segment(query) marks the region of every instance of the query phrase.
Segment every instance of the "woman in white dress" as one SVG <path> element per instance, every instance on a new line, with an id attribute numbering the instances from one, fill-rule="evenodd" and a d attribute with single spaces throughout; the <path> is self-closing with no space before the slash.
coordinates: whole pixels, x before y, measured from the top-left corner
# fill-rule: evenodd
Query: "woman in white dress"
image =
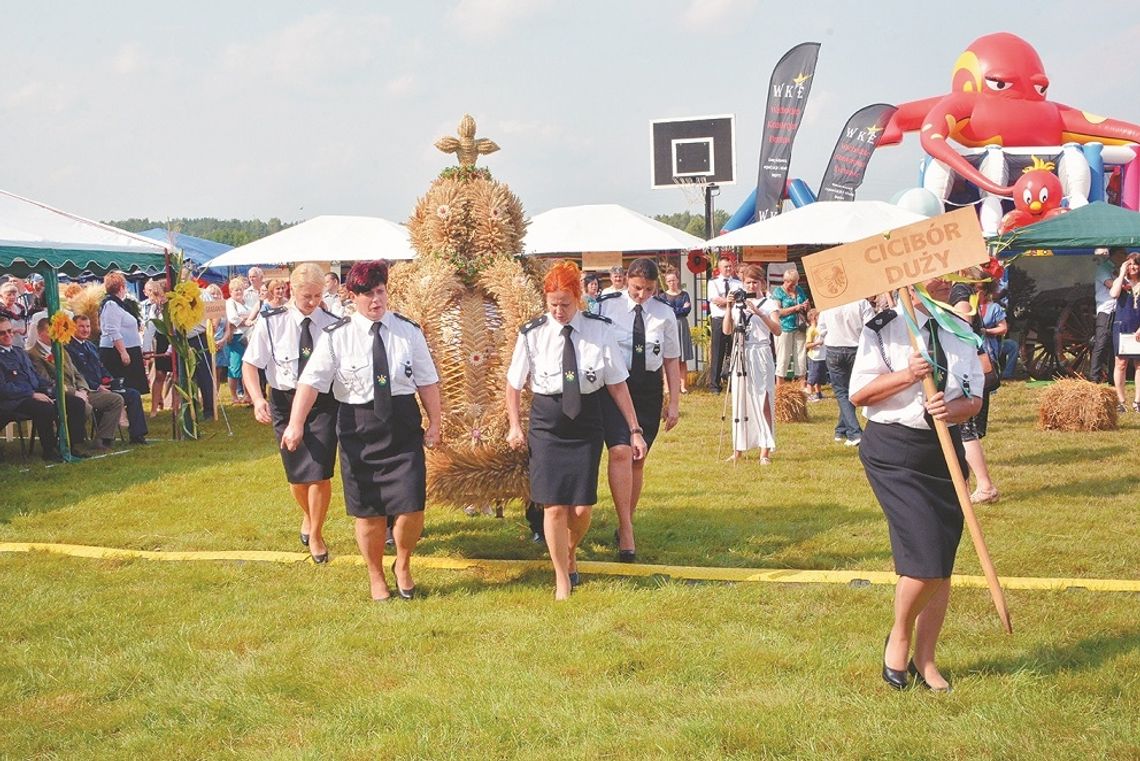
<path id="1" fill-rule="evenodd" d="M 779 303 L 765 296 L 763 269 L 756 265 L 746 265 L 741 271 L 745 294 L 738 294 L 726 311 L 723 322 L 723 334 L 733 337 L 729 340 L 730 352 L 729 371 L 732 411 L 733 460 L 737 459 L 746 451 L 759 448 L 761 464 L 771 464 L 770 454 L 775 447 L 774 423 L 775 419 L 775 366 L 770 339 L 770 335 L 780 336 Z"/>

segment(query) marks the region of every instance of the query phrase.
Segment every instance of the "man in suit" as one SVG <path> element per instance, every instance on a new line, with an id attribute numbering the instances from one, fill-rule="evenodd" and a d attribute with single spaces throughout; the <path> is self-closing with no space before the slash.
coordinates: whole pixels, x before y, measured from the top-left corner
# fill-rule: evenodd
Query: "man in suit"
<path id="1" fill-rule="evenodd" d="M 44 459 L 48 461 L 61 461 L 62 457 L 57 445 L 58 436 L 56 430 L 58 419 L 56 404 L 52 396 L 55 392 L 54 383 L 39 375 L 25 349 L 13 345 L 14 337 L 11 321 L 0 317 L 0 414 L 9 414 L 14 418 L 31 419 L 34 430 L 40 439 Z M 70 439 L 73 448 L 82 443 L 85 436 L 86 414 L 84 401 L 68 393 L 65 398 L 69 424 Z M 77 458 L 85 456 L 76 451 Z"/>
<path id="2" fill-rule="evenodd" d="M 92 331 L 90 318 L 85 315 L 77 315 L 75 319 L 76 325 L 76 337 L 65 347 L 74 366 L 87 382 L 88 387 L 96 390 L 100 393 L 109 392 L 122 396 L 127 413 L 130 443 L 145 445 L 149 426 L 142 405 L 141 396 L 137 390 L 125 386 L 120 379 L 114 379 L 99 358 L 99 348 L 89 339 Z M 104 440 L 104 444 L 112 443 Z"/>
<path id="3" fill-rule="evenodd" d="M 722 255 L 718 262 L 718 275 L 707 282 L 707 297 L 709 309 L 709 323 L 711 334 L 711 347 L 709 367 L 709 388 L 715 393 L 720 394 L 722 390 L 722 382 L 726 372 L 725 363 L 726 348 L 731 348 L 731 336 L 725 336 L 721 328 L 726 311 L 732 300 L 732 292 L 743 287 L 743 283 L 735 277 L 735 260 L 728 255 Z"/>
<path id="4" fill-rule="evenodd" d="M 67 353 L 62 354 L 64 387 L 67 395 L 76 397 L 82 401 L 85 407 L 85 421 L 93 415 L 96 422 L 96 438 L 90 445 L 91 449 L 100 452 L 108 450 L 118 428 L 118 424 L 124 408 L 123 398 L 112 392 L 91 387 L 77 369 Z M 55 362 L 50 338 L 48 334 L 49 320 L 43 317 L 36 325 L 37 341 L 26 350 L 34 368 L 44 379 L 53 382 L 55 377 Z"/>

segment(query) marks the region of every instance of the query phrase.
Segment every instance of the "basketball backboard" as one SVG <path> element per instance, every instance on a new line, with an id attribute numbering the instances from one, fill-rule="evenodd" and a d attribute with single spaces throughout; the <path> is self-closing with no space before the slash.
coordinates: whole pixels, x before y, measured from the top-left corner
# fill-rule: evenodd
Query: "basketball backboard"
<path id="1" fill-rule="evenodd" d="M 655 189 L 676 187 L 680 184 L 697 181 L 720 185 L 735 184 L 735 120 L 733 115 L 721 115 L 652 120 L 650 124 L 650 141 L 651 187 Z"/>

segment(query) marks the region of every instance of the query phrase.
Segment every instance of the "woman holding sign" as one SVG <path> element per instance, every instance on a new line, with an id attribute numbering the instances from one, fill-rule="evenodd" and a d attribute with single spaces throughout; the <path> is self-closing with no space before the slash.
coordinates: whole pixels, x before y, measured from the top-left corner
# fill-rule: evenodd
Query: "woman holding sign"
<path id="1" fill-rule="evenodd" d="M 975 348 L 932 317 L 923 303 L 914 298 L 920 352 L 912 350 L 905 316 L 888 309 L 871 320 L 862 332 L 850 382 L 850 402 L 866 407 L 868 422 L 859 451 L 869 481 L 887 519 L 895 568 L 900 577 L 896 587 L 893 625 L 886 641 L 882 669 L 882 677 L 892 688 L 906 689 L 912 676 L 916 683 L 932 690 L 947 691 L 951 688 L 935 664 L 935 650 L 948 606 L 951 575 L 963 526 L 963 513 L 933 425 L 934 418 L 948 424 L 959 463 L 966 467 L 958 425 L 980 411 L 983 377 Z M 924 283 L 933 300 L 946 301 L 951 284 L 939 277 Z M 938 392 L 925 399 L 922 384 L 924 378 L 932 375 Z"/>

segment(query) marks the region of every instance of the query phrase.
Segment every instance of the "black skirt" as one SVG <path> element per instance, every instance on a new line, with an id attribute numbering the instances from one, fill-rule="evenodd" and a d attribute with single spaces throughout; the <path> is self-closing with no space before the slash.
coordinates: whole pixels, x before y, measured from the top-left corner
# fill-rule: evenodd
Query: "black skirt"
<path id="1" fill-rule="evenodd" d="M 168 339 L 161 334 L 156 333 L 153 359 L 154 363 L 154 367 L 157 372 L 163 372 L 168 373 L 172 372 L 172 358 L 168 353 L 170 346 Z"/>
<path id="2" fill-rule="evenodd" d="M 305 421 L 303 437 L 297 449 L 292 452 L 279 447 L 287 479 L 290 484 L 306 484 L 330 479 L 334 473 L 337 443 L 336 420 L 338 404 L 331 393 L 319 394 Z M 286 391 L 270 388 L 269 402 L 278 445 L 288 423 L 295 392 L 291 390 Z"/>
<path id="3" fill-rule="evenodd" d="M 113 378 L 123 378 L 125 387 L 136 389 L 140 394 L 146 394 L 150 392 L 150 388 L 146 373 L 141 347 L 131 347 L 126 349 L 130 361 L 129 365 L 124 366 L 117 350 L 113 347 L 100 347 L 99 353 L 101 361 Z"/>
<path id="4" fill-rule="evenodd" d="M 648 447 L 652 446 L 660 428 L 664 392 L 662 370 L 651 373 L 646 373 L 640 382 L 633 382 L 632 377 L 626 382 L 633 404 L 638 424 L 643 430 L 643 436 Z M 603 419 L 605 430 L 605 443 L 608 448 L 621 445 L 629 446 L 631 434 L 624 417 L 608 392 L 601 393 Z"/>
<path id="5" fill-rule="evenodd" d="M 339 404 L 337 418 L 341 471 L 347 513 L 353 517 L 376 518 L 423 511 L 426 503 L 426 466 L 423 442 L 422 417 L 414 395 L 393 395 L 392 420 L 382 423 L 376 416 L 371 402 L 361 405 Z"/>
<path id="6" fill-rule="evenodd" d="M 964 520 L 952 480 L 935 431 L 914 429 L 903 425 L 868 422 L 858 451 L 869 481 L 887 519 L 895 570 L 898 575 L 924 579 L 947 578 L 952 574 Z M 959 462 L 965 473 L 966 463 L 958 428 L 954 425 L 950 430 Z"/>
<path id="7" fill-rule="evenodd" d="M 597 488 L 604 433 L 600 398 L 608 395 L 608 391 L 602 390 L 581 396 L 581 411 L 573 421 L 562 414 L 561 395 L 533 395 L 528 438 L 529 450 L 529 476 L 532 500 L 544 506 L 561 505 L 594 505 L 597 501 Z"/>

